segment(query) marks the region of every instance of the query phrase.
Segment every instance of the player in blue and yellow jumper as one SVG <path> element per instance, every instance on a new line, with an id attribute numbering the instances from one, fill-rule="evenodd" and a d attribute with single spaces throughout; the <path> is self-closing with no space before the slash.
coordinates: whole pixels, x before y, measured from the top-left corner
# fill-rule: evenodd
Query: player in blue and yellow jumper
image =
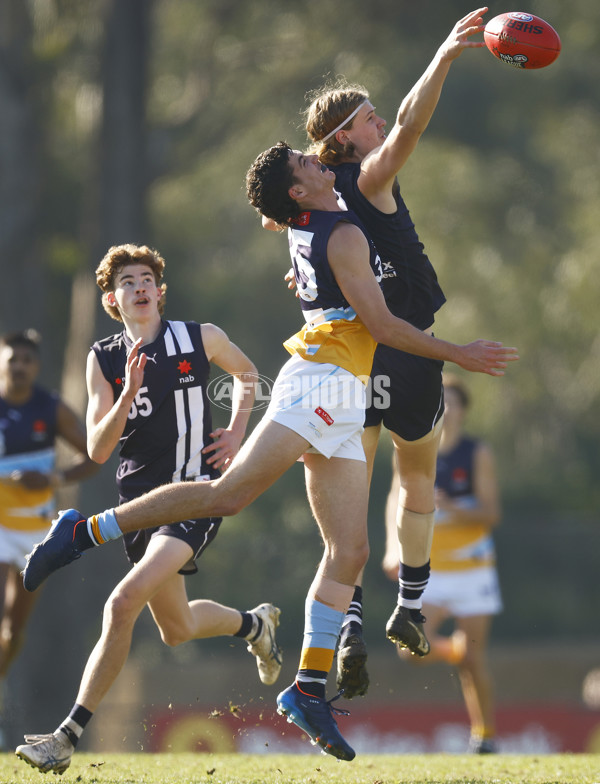
<path id="1" fill-rule="evenodd" d="M 40 338 L 35 329 L 4 334 L 0 339 L 0 603 L 1 611 L 0 634 L 0 686 L 23 643 L 26 626 L 37 597 L 24 590 L 20 573 L 25 565 L 25 557 L 37 540 L 46 535 L 55 510 L 55 492 L 63 484 L 83 479 L 95 472 L 97 467 L 87 457 L 85 428 L 73 410 L 55 393 L 47 390 L 37 382 L 40 370 Z M 56 460 L 57 441 L 62 440 L 79 455 L 68 467 L 58 471 Z"/>

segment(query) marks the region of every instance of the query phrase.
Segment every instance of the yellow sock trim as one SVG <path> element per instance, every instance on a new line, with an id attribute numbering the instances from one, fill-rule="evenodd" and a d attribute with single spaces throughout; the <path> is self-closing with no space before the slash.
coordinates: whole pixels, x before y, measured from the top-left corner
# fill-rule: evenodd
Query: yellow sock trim
<path id="1" fill-rule="evenodd" d="M 100 534 L 98 520 L 98 516 L 94 514 L 91 518 L 91 528 L 92 534 L 98 544 L 106 543 Z"/>
<path id="2" fill-rule="evenodd" d="M 334 651 L 330 649 L 316 648 L 307 648 L 302 650 L 301 655 L 299 669 L 308 669 L 329 672 L 333 666 Z"/>
<path id="3" fill-rule="evenodd" d="M 494 727 L 489 727 L 478 725 L 472 727 L 471 732 L 471 736 L 480 739 L 485 740 L 489 740 L 495 738 L 496 732 Z"/>

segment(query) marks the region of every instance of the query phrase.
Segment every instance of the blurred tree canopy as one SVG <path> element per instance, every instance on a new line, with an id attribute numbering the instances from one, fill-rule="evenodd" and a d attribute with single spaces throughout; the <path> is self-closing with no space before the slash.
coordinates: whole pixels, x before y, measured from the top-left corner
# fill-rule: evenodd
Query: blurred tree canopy
<path id="1" fill-rule="evenodd" d="M 259 152 L 283 137 L 298 148 L 306 144 L 301 115 L 306 92 L 341 74 L 366 86 L 379 112 L 392 124 L 399 104 L 456 21 L 471 9 L 464 1 L 299 0 L 291 4 L 267 0 L 77 0 L 5 0 L 0 7 L 0 243 L 4 276 L 0 316 L 1 330 L 34 325 L 45 335 L 47 382 L 59 385 L 61 367 L 67 366 L 69 382 L 63 388 L 84 405 L 84 355 L 93 339 L 119 330 L 99 309 L 92 271 L 109 245 L 127 241 L 156 246 L 167 260 L 168 317 L 217 322 L 254 359 L 261 372 L 272 378 L 286 357 L 280 342 L 300 325 L 299 308 L 281 280 L 288 266 L 286 240 L 263 231 L 244 194 L 244 173 Z M 484 48 L 465 52 L 452 67 L 431 125 L 399 178 L 402 190 L 449 301 L 436 321 L 436 334 L 458 343 L 484 336 L 520 347 L 521 360 L 501 379 L 470 376 L 474 400 L 471 425 L 495 447 L 501 472 L 507 520 L 582 515 L 584 535 L 593 528 L 600 499 L 599 473 L 600 335 L 597 324 L 600 283 L 596 272 L 600 239 L 600 121 L 598 105 L 600 6 L 591 0 L 530 0 L 527 10 L 549 20 L 562 36 L 563 51 L 555 64 L 541 71 L 518 71 L 498 62 Z M 270 565 L 252 584 L 252 591 L 309 580 L 320 551 L 298 468 L 224 529 L 206 563 L 223 574 L 225 598 L 235 603 L 235 584 L 229 591 L 228 564 L 267 558 Z M 389 472 L 389 446 L 383 443 L 372 494 L 375 562 Z M 112 475 L 103 473 L 103 487 L 86 501 L 103 507 L 115 497 Z M 487 19 L 506 9 L 493 0 Z M 386 583 L 389 603 L 393 603 L 394 588 Z"/>

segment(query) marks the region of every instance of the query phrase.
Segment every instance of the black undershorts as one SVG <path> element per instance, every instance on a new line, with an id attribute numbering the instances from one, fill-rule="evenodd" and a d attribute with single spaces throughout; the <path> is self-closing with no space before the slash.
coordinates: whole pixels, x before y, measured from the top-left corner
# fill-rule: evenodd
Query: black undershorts
<path id="1" fill-rule="evenodd" d="M 389 430 L 407 441 L 416 441 L 429 433 L 443 414 L 444 406 L 442 379 L 443 361 L 424 358 L 380 344 L 376 348 L 368 391 L 365 427 L 375 426 L 381 423 Z"/>

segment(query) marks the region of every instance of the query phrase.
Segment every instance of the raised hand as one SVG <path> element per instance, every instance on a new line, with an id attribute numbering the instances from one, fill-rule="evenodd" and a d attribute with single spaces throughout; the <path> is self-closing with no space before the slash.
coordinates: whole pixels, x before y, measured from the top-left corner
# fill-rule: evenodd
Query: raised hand
<path id="1" fill-rule="evenodd" d="M 291 267 L 284 277 L 284 279 L 287 283 L 288 290 L 295 290 L 295 296 L 299 298 L 299 294 L 297 288 L 294 271 Z"/>
<path id="2" fill-rule="evenodd" d="M 209 434 L 215 440 L 201 451 L 206 454 L 214 453 L 209 456 L 206 462 L 216 468 L 220 468 L 227 469 L 240 448 L 241 438 L 230 430 L 220 427 Z"/>
<path id="3" fill-rule="evenodd" d="M 124 392 L 134 398 L 142 385 L 144 374 L 144 370 L 147 360 L 147 355 L 144 353 L 139 354 L 139 350 L 142 344 L 142 338 L 139 338 L 132 347 L 128 355 L 125 371 Z"/>
<path id="4" fill-rule="evenodd" d="M 467 48 L 481 48 L 485 46 L 484 41 L 477 41 L 471 40 L 472 36 L 484 30 L 484 24 L 483 15 L 488 11 L 488 7 L 483 7 L 468 14 L 456 23 L 450 34 L 439 50 L 441 57 L 448 60 L 454 60 Z"/>

